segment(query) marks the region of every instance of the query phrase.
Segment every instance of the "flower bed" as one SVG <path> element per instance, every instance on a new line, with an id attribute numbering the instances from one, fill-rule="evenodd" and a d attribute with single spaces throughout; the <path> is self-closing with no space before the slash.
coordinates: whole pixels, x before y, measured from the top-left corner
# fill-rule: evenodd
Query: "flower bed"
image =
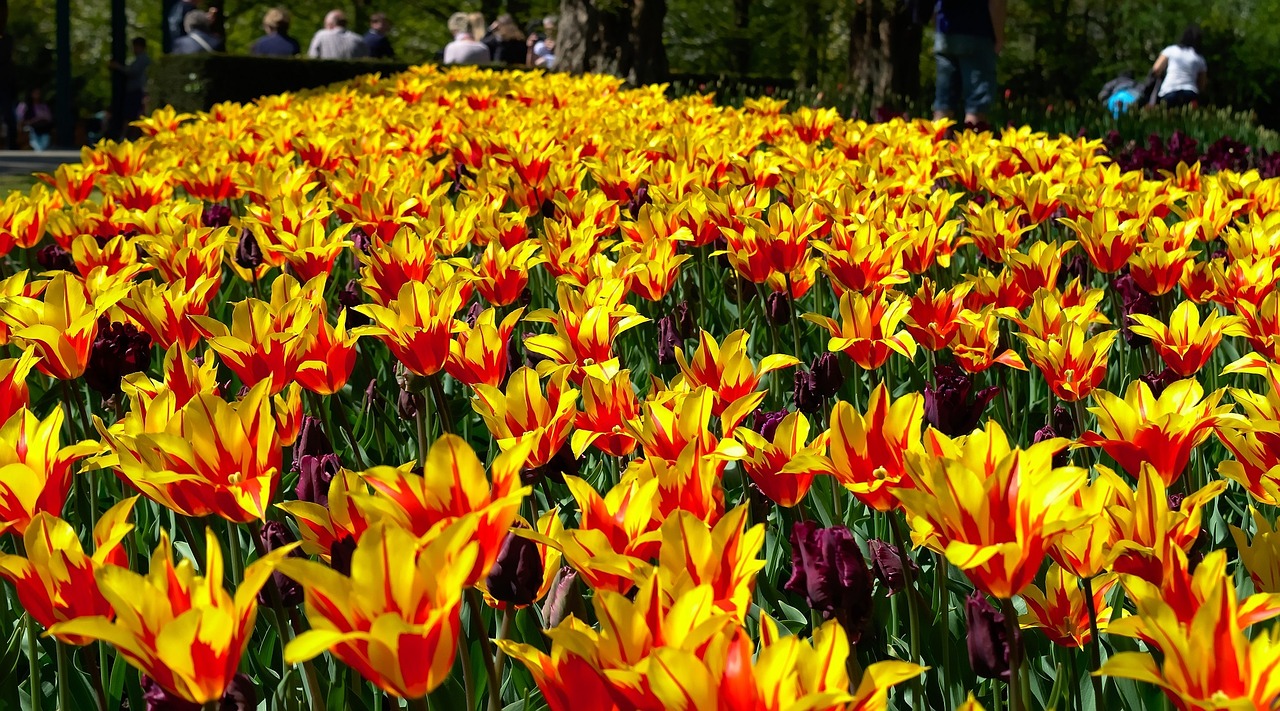
<path id="1" fill-rule="evenodd" d="M 699 95 L 670 101 L 659 89 L 624 90 L 611 78 L 424 68 L 187 116 L 162 109 L 141 122 L 145 140 L 100 146 L 0 205 L 0 345 L 0 533 L 2 706 L 16 708 L 375 708 L 602 709 L 1162 708 L 1271 708 L 1280 694 L 1276 510 L 1280 487 L 1279 183 L 1230 160 L 1168 163 L 1186 144 L 1112 161 L 1101 141 L 1020 131 L 956 133 L 926 121 L 869 124 L 763 97 L 726 109 Z"/>

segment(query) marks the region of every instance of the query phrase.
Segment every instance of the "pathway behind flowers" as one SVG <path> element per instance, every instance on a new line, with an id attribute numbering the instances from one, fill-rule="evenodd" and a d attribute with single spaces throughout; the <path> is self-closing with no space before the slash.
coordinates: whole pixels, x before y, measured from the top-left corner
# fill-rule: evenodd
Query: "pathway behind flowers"
<path id="1" fill-rule="evenodd" d="M 1275 532 L 1280 493 L 1280 181 L 1183 162 L 1151 179 L 1113 164 L 1098 141 L 1021 132 L 952 134 L 941 122 L 862 123 L 764 98 L 727 110 L 700 96 L 668 102 L 659 89 L 623 90 L 614 78 L 422 69 L 185 117 L 163 109 L 142 120 L 145 140 L 101 145 L 0 205 L 0 557 L 1 708 L 270 709 L 515 709 L 1159 709 L 1273 709 L 1280 695 L 1280 539 Z"/>

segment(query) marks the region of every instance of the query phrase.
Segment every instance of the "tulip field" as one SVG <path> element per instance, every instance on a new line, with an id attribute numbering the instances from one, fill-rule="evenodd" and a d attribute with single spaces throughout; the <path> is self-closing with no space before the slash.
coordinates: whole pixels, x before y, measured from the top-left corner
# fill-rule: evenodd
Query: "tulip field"
<path id="1" fill-rule="evenodd" d="M 1011 129 L 981 133 L 923 120 L 868 123 L 763 97 L 729 109 L 704 96 L 668 100 L 660 87 L 626 89 L 614 78 L 429 67 L 187 116 L 162 108 L 140 122 L 141 140 L 97 145 L 0 207 L 0 710 L 614 710 L 1280 709 L 1280 179 L 1182 162 L 1172 171 L 1123 171 L 1098 140 Z"/>

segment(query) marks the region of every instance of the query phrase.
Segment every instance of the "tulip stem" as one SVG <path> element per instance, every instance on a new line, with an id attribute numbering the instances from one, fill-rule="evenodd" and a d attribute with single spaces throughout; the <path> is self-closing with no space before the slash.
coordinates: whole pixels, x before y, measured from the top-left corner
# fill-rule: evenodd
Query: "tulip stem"
<path id="1" fill-rule="evenodd" d="M 67 668 L 67 657 L 66 644 L 55 640 L 55 652 L 57 675 L 57 685 L 58 707 L 59 711 L 70 711 L 69 696 L 69 688 L 70 680 Z"/>
<path id="2" fill-rule="evenodd" d="M 106 668 L 105 659 L 105 644 L 99 641 L 82 648 L 84 656 L 84 664 L 94 691 L 99 711 L 107 711 L 108 701 L 102 676 L 101 670 Z M 100 664 L 97 658 L 99 654 L 103 656 L 103 662 Z"/>
<path id="3" fill-rule="evenodd" d="M 1010 711 L 1020 711 L 1024 707 L 1021 683 L 1021 649 L 1018 640 L 1018 616 L 1011 599 L 1003 598 L 1001 602 L 1001 608 L 1004 616 L 1008 635 L 1010 679 L 1008 685 Z"/>
<path id="4" fill-rule="evenodd" d="M 793 344 L 793 355 L 798 359 L 802 359 L 800 344 L 800 339 L 798 321 L 799 312 L 797 300 L 794 295 L 792 281 L 790 274 L 786 274 L 785 283 L 787 291 L 787 296 L 790 303 L 790 325 Z"/>
<path id="5" fill-rule="evenodd" d="M 480 647 L 488 678 L 489 711 L 501 711 L 502 707 L 501 694 L 501 676 L 491 641 L 488 635 L 488 626 L 483 622 L 481 596 L 474 587 L 467 592 L 467 597 L 471 610 L 473 621 L 479 634 Z"/>
<path id="6" fill-rule="evenodd" d="M 429 385 L 439 416 L 443 431 L 450 434 L 454 433 L 454 428 L 446 397 L 442 384 L 442 375 L 438 373 L 429 378 Z"/>
<path id="7" fill-rule="evenodd" d="M 414 699 L 406 699 L 406 708 L 410 711 L 429 711 L 430 705 L 425 696 Z"/>
<path id="8" fill-rule="evenodd" d="M 424 397 L 421 408 L 420 406 L 417 410 L 415 417 L 418 445 L 418 457 L 419 465 L 425 473 L 426 464 L 429 446 L 428 444 L 430 427 L 429 418 L 429 405 Z"/>
<path id="9" fill-rule="evenodd" d="M 229 542 L 229 548 L 230 562 L 229 571 L 233 587 L 238 587 L 243 577 L 243 570 L 244 562 L 238 528 L 236 524 L 230 521 L 226 521 L 226 526 Z"/>
<path id="10" fill-rule="evenodd" d="M 1091 637 L 1089 646 L 1090 654 L 1090 677 L 1094 692 L 1096 706 L 1101 706 L 1103 697 L 1103 685 L 1102 678 L 1096 674 L 1101 666 L 1101 639 L 1097 621 L 1098 615 L 1095 603 L 1092 581 L 1092 577 L 1081 578 L 1088 615 Z"/>
<path id="11" fill-rule="evenodd" d="M 285 610 L 282 596 L 274 575 L 269 575 L 264 586 L 271 605 L 277 633 L 280 639 L 282 659 L 282 679 L 288 667 L 283 661 L 285 645 L 293 638 L 290 634 L 290 619 Z M 301 671 L 310 699 L 310 708 L 320 711 L 325 711 L 325 702 L 311 660 L 302 663 Z M 264 557 L 268 552 L 262 542 L 261 529 L 261 522 L 256 520 L 251 523 L 251 532 L 256 552 L 259 558 Z"/>
<path id="12" fill-rule="evenodd" d="M 43 705 L 43 699 L 39 653 L 34 618 L 28 613 L 25 620 L 28 647 L 31 707 L 32 711 L 42 711 Z"/>
<path id="13" fill-rule="evenodd" d="M 951 598 L 947 584 L 948 578 L 947 561 L 943 554 L 937 552 L 935 567 L 935 587 L 939 596 L 939 634 L 942 641 L 941 650 L 943 660 L 939 670 L 944 702 L 944 707 L 952 707 L 951 691 L 948 682 L 950 666 L 950 632 Z"/>
<path id="14" fill-rule="evenodd" d="M 899 526 L 899 519 L 891 512 L 886 514 L 889 518 L 889 526 L 894 537 L 899 556 L 902 562 L 905 587 L 903 592 L 906 596 L 908 611 L 910 662 L 917 663 L 920 658 L 919 651 L 919 613 L 912 564 L 906 548 L 906 534 Z M 921 709 L 924 701 L 924 691 L 921 676 L 915 676 L 912 681 L 912 709 Z"/>

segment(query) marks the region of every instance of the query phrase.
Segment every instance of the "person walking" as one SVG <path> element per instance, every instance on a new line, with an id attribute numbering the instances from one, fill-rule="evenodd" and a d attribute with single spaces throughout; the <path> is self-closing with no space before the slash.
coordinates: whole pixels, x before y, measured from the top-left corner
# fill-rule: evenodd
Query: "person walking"
<path id="1" fill-rule="evenodd" d="M 1207 64 L 1200 52 L 1202 33 L 1199 25 L 1191 24 L 1184 31 L 1178 43 L 1165 48 L 1160 54 L 1152 68 L 1152 75 L 1162 78 L 1157 94 L 1159 102 L 1171 108 L 1198 104 L 1207 82 Z"/>
<path id="2" fill-rule="evenodd" d="M 121 110 L 122 114 L 120 124 L 122 132 L 133 122 L 141 118 L 144 106 L 147 87 L 148 73 L 152 60 L 147 51 L 147 40 L 142 37 L 135 37 L 131 42 L 134 58 L 127 66 L 114 61 L 109 62 L 109 66 L 113 71 L 122 72 L 125 76 L 125 88 Z"/>
<path id="3" fill-rule="evenodd" d="M 299 42 L 289 35 L 290 17 L 287 11 L 282 8 L 271 8 L 265 14 L 263 20 L 264 36 L 254 41 L 250 48 L 250 54 L 261 56 L 276 56 L 287 57 L 299 55 L 301 51 Z"/>
<path id="4" fill-rule="evenodd" d="M 1005 35 L 1006 0 L 938 0 L 935 5 L 936 27 L 935 38 L 936 80 L 934 108 L 934 120 L 955 117 L 963 111 L 965 124 L 972 125 L 983 124 L 996 95 L 996 58 L 1003 48 Z"/>
<path id="5" fill-rule="evenodd" d="M 394 59 L 395 53 L 389 39 L 389 33 L 391 29 L 391 24 L 388 17 L 385 13 L 378 12 L 371 15 L 370 20 L 370 28 L 364 36 L 364 41 L 368 49 L 368 56 L 373 58 Z"/>
<path id="6" fill-rule="evenodd" d="M 199 9 L 186 14 L 183 23 L 185 34 L 174 41 L 171 54 L 178 55 L 222 52 L 224 47 L 223 39 L 213 34 L 213 28 L 214 16 L 210 13 Z"/>
<path id="7" fill-rule="evenodd" d="M 491 56 L 488 48 L 483 43 L 476 40 L 471 30 L 471 22 L 467 13 L 458 12 L 453 14 L 449 19 L 447 25 L 454 38 L 444 49 L 442 64 L 476 65 L 491 62 Z"/>
<path id="8" fill-rule="evenodd" d="M 323 28 L 314 34 L 307 55 L 313 58 L 346 60 L 354 58 L 368 56 L 368 48 L 362 36 L 348 29 L 348 20 L 343 10 L 333 9 L 325 16 Z"/>
<path id="9" fill-rule="evenodd" d="M 37 87 L 29 90 L 26 101 L 17 105 L 15 113 L 20 129 L 27 133 L 29 146 L 35 151 L 47 151 L 51 143 L 54 124 L 52 108 L 44 101 L 42 88 Z"/>

